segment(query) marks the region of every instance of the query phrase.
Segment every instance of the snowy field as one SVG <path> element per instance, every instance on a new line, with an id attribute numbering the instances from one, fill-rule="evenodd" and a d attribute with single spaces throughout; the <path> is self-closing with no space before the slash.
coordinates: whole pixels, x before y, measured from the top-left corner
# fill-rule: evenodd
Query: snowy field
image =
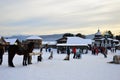
<path id="1" fill-rule="evenodd" d="M 7 52 L 3 57 L 3 63 L 0 67 L 0 80 L 120 80 L 120 65 L 118 64 L 110 64 L 106 62 L 112 61 L 113 55 L 118 54 L 120 55 L 120 51 L 117 51 L 117 53 L 111 53 L 109 50 L 108 56 L 107 58 L 103 58 L 105 57 L 101 54 L 100 54 L 97 56 L 91 55 L 91 52 L 90 52 L 87 54 L 83 54 L 81 59 L 73 59 L 73 54 L 71 54 L 70 59 L 70 61 L 64 61 L 63 59 L 65 58 L 66 54 L 57 54 L 55 49 L 53 53 L 53 58 L 52 60 L 48 60 L 50 53 L 48 53 L 44 52 L 43 57 L 43 61 L 41 62 L 37 62 L 37 55 L 32 56 L 32 62 L 33 64 L 26 66 L 22 66 L 22 56 L 20 56 L 16 55 L 14 59 L 14 63 L 16 67 L 14 68 L 8 67 L 7 62 Z M 34 50 L 34 52 L 39 52 L 36 50 Z"/>

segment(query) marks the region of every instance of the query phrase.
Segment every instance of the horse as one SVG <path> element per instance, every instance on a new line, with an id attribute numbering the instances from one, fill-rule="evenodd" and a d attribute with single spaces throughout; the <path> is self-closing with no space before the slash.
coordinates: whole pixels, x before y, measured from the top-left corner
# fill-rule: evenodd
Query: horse
<path id="1" fill-rule="evenodd" d="M 29 53 L 31 53 L 33 51 L 34 47 L 34 43 L 32 42 L 30 42 L 26 45 L 22 45 L 24 46 L 18 45 L 9 45 L 8 52 L 8 66 L 13 67 L 15 67 L 13 63 L 13 59 L 15 55 L 15 54 L 22 55 L 23 55 L 23 66 L 27 66 L 27 64 L 31 63 L 29 62 L 30 60 Z"/>
<path id="2" fill-rule="evenodd" d="M 0 44 L 0 65 L 2 65 L 3 59 L 4 49 L 4 45 Z"/>

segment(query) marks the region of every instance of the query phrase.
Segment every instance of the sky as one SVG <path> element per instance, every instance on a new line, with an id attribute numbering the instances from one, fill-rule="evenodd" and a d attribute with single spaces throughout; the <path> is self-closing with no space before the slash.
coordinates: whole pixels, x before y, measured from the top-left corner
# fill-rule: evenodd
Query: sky
<path id="1" fill-rule="evenodd" d="M 120 34 L 120 0 L 0 0 L 0 35 L 4 36 L 9 35 L 27 34 L 38 35 L 56 34 L 65 33 L 71 33 L 75 34 L 80 33 L 87 35 L 85 34 L 93 34 L 97 32 L 98 28 L 99 28 L 101 32 L 104 32 L 110 30 L 115 35 Z"/>

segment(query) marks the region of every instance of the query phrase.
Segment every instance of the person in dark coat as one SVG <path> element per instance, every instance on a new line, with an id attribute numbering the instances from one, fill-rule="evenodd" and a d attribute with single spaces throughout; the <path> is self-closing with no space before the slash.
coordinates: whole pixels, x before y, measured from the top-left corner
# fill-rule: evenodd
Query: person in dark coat
<path id="1" fill-rule="evenodd" d="M 4 48 L 4 47 L 1 43 L 0 46 L 0 66 L 2 64 L 3 60 Z"/>
<path id="2" fill-rule="evenodd" d="M 70 58 L 70 48 L 68 46 L 66 50 L 67 50 L 67 55 L 65 59 L 63 60 L 69 60 Z"/>
<path id="3" fill-rule="evenodd" d="M 42 61 L 42 54 L 43 48 L 41 46 L 40 50 L 40 54 L 37 58 L 38 63 L 40 61 Z"/>

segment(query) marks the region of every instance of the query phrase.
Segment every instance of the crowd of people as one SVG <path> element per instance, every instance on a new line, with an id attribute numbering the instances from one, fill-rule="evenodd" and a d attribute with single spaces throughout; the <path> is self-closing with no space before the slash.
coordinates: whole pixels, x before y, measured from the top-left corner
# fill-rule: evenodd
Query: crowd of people
<path id="1" fill-rule="evenodd" d="M 80 55 L 85 54 L 87 54 L 88 53 L 88 48 L 84 49 L 87 51 L 83 52 L 83 49 L 76 47 L 71 47 L 73 48 L 67 47 L 66 51 L 67 55 L 64 60 L 69 60 L 70 53 L 73 53 L 73 59 L 79 59 L 83 56 Z M 92 55 L 94 55 L 103 54 L 105 58 L 107 58 L 108 50 L 106 47 L 100 46 L 99 47 L 95 45 L 90 48 L 89 49 L 90 50 Z M 116 51 L 116 49 L 114 48 L 112 48 L 110 49 L 112 53 L 115 53 Z M 70 51 L 71 50 L 73 51 Z"/>
<path id="2" fill-rule="evenodd" d="M 103 47 L 99 46 L 101 47 L 93 46 L 91 49 L 93 55 L 99 55 L 97 54 L 102 53 L 103 54 L 106 59 L 107 57 L 107 51 L 108 53 L 107 48 Z"/>
<path id="3" fill-rule="evenodd" d="M 87 51 L 83 52 L 83 49 L 79 47 L 74 47 L 76 46 L 73 47 L 67 46 L 66 49 L 67 56 L 63 59 L 66 60 L 70 60 L 70 56 L 71 52 L 73 55 L 73 59 L 81 59 L 82 58 L 82 54 L 87 54 L 88 53 L 88 49 L 91 50 L 91 54 L 94 55 L 98 55 L 99 53 L 103 54 L 105 58 L 107 58 L 108 50 L 106 47 L 100 46 L 99 47 L 95 45 L 90 48 L 85 48 L 85 50 Z M 3 60 L 4 48 L 2 44 L 0 44 L 0 65 L 1 65 Z M 45 51 L 50 53 L 50 55 L 48 59 L 52 59 L 53 57 L 53 52 L 52 48 L 51 48 L 47 46 L 46 48 L 45 46 Z M 38 61 L 42 61 L 42 58 L 43 48 L 40 48 L 40 53 L 42 54 L 39 54 L 37 59 Z M 32 55 L 29 55 L 30 60 L 29 58 L 30 62 L 29 60 L 30 64 L 32 64 Z M 111 48 L 111 52 L 115 53 L 116 51 L 116 49 L 115 48 Z"/>

